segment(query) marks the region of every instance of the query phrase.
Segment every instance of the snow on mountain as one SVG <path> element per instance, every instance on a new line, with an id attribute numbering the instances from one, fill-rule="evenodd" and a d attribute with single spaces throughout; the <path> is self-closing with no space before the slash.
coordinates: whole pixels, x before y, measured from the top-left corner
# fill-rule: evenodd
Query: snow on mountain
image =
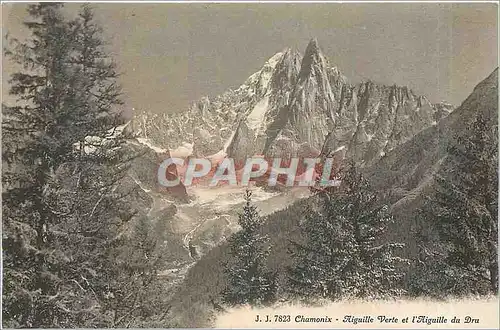
<path id="1" fill-rule="evenodd" d="M 104 145 L 112 143 L 113 140 L 121 135 L 127 130 L 128 130 L 131 123 L 131 120 L 121 125 L 113 128 L 112 128 L 107 131 L 107 136 L 104 138 L 97 136 L 86 136 L 83 142 L 83 149 L 86 154 L 90 154 L 96 151 L 100 145 Z M 73 147 L 75 151 L 80 150 L 81 146 L 81 143 L 74 143 Z"/>
<path id="2" fill-rule="evenodd" d="M 280 62 L 287 51 L 278 53 L 271 57 L 259 71 L 253 74 L 237 89 L 228 91 L 212 99 L 205 97 L 193 104 L 189 110 L 184 112 L 171 114 L 153 114 L 146 111 L 135 113 L 133 123 L 134 129 L 141 137 L 150 139 L 155 144 L 165 148 L 174 149 L 186 142 L 193 144 L 193 156 L 207 156 L 229 148 L 235 133 L 235 129 L 241 120 L 246 119 L 253 130 L 265 129 L 268 106 L 271 92 L 269 91 L 276 65 Z"/>
<path id="3" fill-rule="evenodd" d="M 256 154 L 286 157 L 303 153 L 332 151 L 343 145 L 347 148 L 346 157 L 353 159 L 362 166 L 367 166 L 378 160 L 395 147 L 407 141 L 420 131 L 437 123 L 451 112 L 453 107 L 447 103 L 431 104 L 425 97 L 416 95 L 408 87 L 387 86 L 369 81 L 351 85 L 338 68 L 331 66 L 319 47 L 317 40 L 313 39 L 309 43 L 303 56 L 295 50 L 286 49 L 270 57 L 260 70 L 251 75 L 242 85 L 213 98 L 204 97 L 184 112 L 169 114 L 136 113 L 132 122 L 133 128 L 140 138 L 147 139 L 151 145 L 172 151 L 182 148 L 191 155 L 219 158 L 228 155 L 239 161 Z"/>
<path id="4" fill-rule="evenodd" d="M 268 109 L 269 97 L 266 96 L 257 103 L 247 117 L 246 120 L 247 123 L 249 128 L 255 131 L 256 131 L 261 128 L 264 123 L 265 117 Z"/>
<path id="5" fill-rule="evenodd" d="M 301 55 L 297 52 L 291 49 L 287 49 L 280 53 L 280 57 L 273 56 L 273 61 L 268 61 L 274 65 L 273 70 L 269 72 L 269 69 L 264 70 L 270 73 L 270 79 L 267 88 L 263 93 L 261 97 L 240 121 L 235 134 L 228 149 L 228 154 L 238 162 L 243 161 L 246 157 L 258 154 L 262 154 L 271 129 L 282 108 L 289 102 L 290 95 L 296 82 L 300 68 Z"/>
<path id="6" fill-rule="evenodd" d="M 288 104 L 282 108 L 280 115 L 275 119 L 276 123 L 275 126 L 281 126 L 276 137 L 281 140 L 288 140 L 286 148 L 292 155 L 296 153 L 300 144 L 306 143 L 311 147 L 319 149 L 322 145 L 326 135 L 333 127 L 334 121 L 335 97 L 332 91 L 328 77 L 328 64 L 325 58 L 322 54 L 316 39 L 312 39 L 307 47 L 301 65 L 297 82 L 292 91 Z M 271 135 L 266 142 L 266 146 L 264 153 L 271 155 L 282 155 L 282 145 L 277 145 L 273 144 L 273 138 Z"/>
<path id="7" fill-rule="evenodd" d="M 167 150 L 156 146 L 152 144 L 150 140 L 146 138 L 137 138 L 137 141 L 145 146 L 149 148 L 157 153 L 166 153 L 167 151 Z"/>
<path id="8" fill-rule="evenodd" d="M 170 153 L 171 157 L 178 158 L 186 158 L 192 155 L 194 150 L 194 144 L 185 142 L 182 145 L 174 149 L 170 149 Z"/>
<path id="9" fill-rule="evenodd" d="M 246 80 L 244 84 L 240 86 L 237 90 L 238 91 L 242 90 L 245 91 L 250 95 L 254 95 L 256 94 L 261 95 L 265 94 L 271 80 L 275 66 L 279 63 L 284 54 L 283 52 L 278 52 L 269 59 L 264 65 L 262 69 L 257 72 L 253 74 Z"/>
<path id="10" fill-rule="evenodd" d="M 143 156 L 136 158 L 132 164 L 130 184 L 138 185 L 151 214 L 161 214 L 167 207 L 174 215 L 170 225 L 178 235 L 183 235 L 200 247 L 201 254 L 228 236 L 235 229 L 237 205 L 233 202 L 241 197 L 242 189 L 231 190 L 227 187 L 208 188 L 179 186 L 165 193 L 159 189 L 156 180 L 158 165 L 166 156 L 181 157 L 208 157 L 214 167 L 228 156 L 235 159 L 236 164 L 250 156 L 285 157 L 295 156 L 308 157 L 333 157 L 335 170 L 339 168 L 345 158 L 349 158 L 366 167 L 392 159 L 395 149 L 399 150 L 422 131 L 430 127 L 438 127 L 442 121 L 453 115 L 453 107 L 447 103 L 431 104 L 424 96 L 418 96 L 405 86 L 387 86 L 369 81 L 357 84 L 351 84 L 338 68 L 331 65 L 322 53 L 317 40 L 312 39 L 303 55 L 289 47 L 269 58 L 260 70 L 251 75 L 237 89 L 230 89 L 216 97 L 203 97 L 184 112 L 156 114 L 145 111 L 134 111 L 134 116 L 128 128 L 132 130 L 137 138 L 129 143 L 133 152 L 145 152 Z M 269 213 L 296 199 L 288 195 L 298 187 L 270 196 L 264 194 L 259 206 Z M 176 211 L 170 210 L 174 198 Z"/>

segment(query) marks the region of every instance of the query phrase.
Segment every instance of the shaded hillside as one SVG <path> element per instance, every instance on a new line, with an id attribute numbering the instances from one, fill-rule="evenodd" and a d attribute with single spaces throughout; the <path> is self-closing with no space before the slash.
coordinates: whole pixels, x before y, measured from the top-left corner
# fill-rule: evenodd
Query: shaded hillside
<path id="1" fill-rule="evenodd" d="M 384 188 L 403 189 L 408 192 L 416 188 L 423 181 L 431 175 L 439 164 L 439 160 L 446 156 L 446 148 L 452 137 L 465 130 L 474 120 L 480 111 L 486 118 L 490 118 L 492 124 L 497 123 L 498 109 L 498 69 L 495 69 L 487 78 L 477 85 L 471 95 L 452 113 L 437 124 L 422 131 L 409 141 L 397 147 L 382 158 L 373 166 L 367 169 L 366 173 L 376 188 Z"/>
<path id="2" fill-rule="evenodd" d="M 487 118 L 491 127 L 498 124 L 498 69 L 495 69 L 487 78 L 477 85 L 469 97 L 452 113 L 436 125 L 422 131 L 411 140 L 397 147 L 393 151 L 383 158 L 366 172 L 374 187 L 380 190 L 389 191 L 391 196 L 392 213 L 397 220 L 392 232 L 394 236 L 404 240 L 407 245 L 407 252 L 412 255 L 416 252 L 414 216 L 422 206 L 424 197 L 430 193 L 434 184 L 433 175 L 448 162 L 448 154 L 447 149 L 457 136 L 466 134 L 466 130 L 480 114 Z"/>

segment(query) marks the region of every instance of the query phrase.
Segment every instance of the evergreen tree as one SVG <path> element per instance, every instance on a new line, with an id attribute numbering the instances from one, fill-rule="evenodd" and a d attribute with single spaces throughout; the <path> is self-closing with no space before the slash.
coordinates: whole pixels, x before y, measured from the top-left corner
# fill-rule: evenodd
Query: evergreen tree
<path id="1" fill-rule="evenodd" d="M 138 297 L 157 280 L 158 262 L 148 263 L 142 267 L 128 266 L 125 261 L 139 264 L 144 256 L 125 256 L 123 251 L 129 251 L 130 237 L 139 238 L 131 233 L 128 224 L 135 214 L 130 202 L 132 189 L 123 183 L 131 156 L 125 146 L 126 134 L 123 130 L 123 120 L 118 110 L 120 90 L 116 81 L 117 75 L 113 61 L 105 51 L 100 29 L 94 24 L 91 8 L 84 6 L 76 20 L 68 20 L 62 15 L 59 4 L 42 3 L 29 6 L 28 12 L 34 20 L 25 23 L 31 32 L 31 38 L 25 42 L 13 41 L 14 47 L 6 53 L 24 69 L 11 77 L 11 94 L 17 97 L 17 106 L 3 106 L 3 247 L 4 265 L 3 318 L 6 325 L 17 327 L 105 327 L 118 326 L 134 322 L 148 300 L 130 306 L 123 304 L 129 297 Z"/>
<path id="2" fill-rule="evenodd" d="M 269 252 L 265 245 L 269 241 L 267 237 L 261 234 L 260 230 L 261 222 L 256 208 L 251 202 L 251 193 L 248 189 L 245 194 L 245 205 L 242 212 L 239 216 L 238 222 L 242 229 L 229 238 L 229 243 L 230 253 L 232 257 L 231 262 L 225 267 L 224 271 L 228 280 L 228 284 L 226 289 L 223 293 L 223 298 L 224 302 L 230 305 L 245 304 L 257 305 L 272 302 L 275 295 L 275 283 L 274 276 L 270 273 L 266 271 L 265 263 Z"/>
<path id="3" fill-rule="evenodd" d="M 71 128 L 65 119 L 73 104 L 70 61 L 72 46 L 70 27 L 60 11 L 61 4 L 44 3 L 29 6 L 28 12 L 34 20 L 25 23 L 33 38 L 23 43 L 13 40 L 13 50 L 5 52 L 14 62 L 22 66 L 23 71 L 12 75 L 10 93 L 17 97 L 17 106 L 3 106 L 2 136 L 3 140 L 3 251 L 4 263 L 3 318 L 9 325 L 35 327 L 68 325 L 61 321 L 69 318 L 70 314 L 60 303 L 58 292 L 62 281 L 59 274 L 60 267 L 65 261 L 62 251 L 52 249 L 52 232 L 60 218 L 50 207 L 47 201 L 47 187 L 52 175 L 70 153 L 72 142 L 63 137 Z"/>
<path id="4" fill-rule="evenodd" d="M 166 266 L 166 224 L 163 219 L 153 219 L 145 217 L 139 217 L 134 223 L 126 237 L 127 243 L 114 251 L 114 270 L 113 279 L 119 290 L 114 290 L 112 299 L 107 300 L 105 310 L 111 311 L 113 316 L 112 327 L 164 327 L 164 320 L 169 310 L 168 300 L 166 294 L 165 281 L 160 281 L 159 274 Z"/>
<path id="5" fill-rule="evenodd" d="M 402 264 L 407 261 L 395 255 L 395 250 L 402 247 L 402 244 L 389 242 L 385 243 L 388 225 L 392 220 L 387 207 L 378 200 L 376 193 L 372 192 L 366 180 L 356 170 L 352 164 L 342 176 L 342 186 L 338 189 L 326 190 L 318 193 L 319 208 L 307 210 L 303 225 L 304 237 L 303 242 L 295 242 L 291 252 L 296 264 L 288 269 L 289 281 L 289 291 L 294 297 L 337 299 L 359 297 L 378 297 L 398 295 L 402 293 L 401 281 L 404 274 Z"/>
<path id="6" fill-rule="evenodd" d="M 323 192 L 318 195 L 323 208 L 319 212 L 309 208 L 306 212 L 302 230 L 305 232 L 305 242 L 293 242 L 293 247 L 290 251 L 296 265 L 288 269 L 289 290 L 293 296 L 298 296 L 306 299 L 343 297 L 355 288 L 360 279 L 356 270 L 358 260 L 353 258 L 355 244 L 350 222 L 341 213 L 344 206 L 339 198 L 330 200 L 328 193 Z M 345 277 L 341 275 L 345 272 Z"/>
<path id="7" fill-rule="evenodd" d="M 453 272 L 447 264 L 445 258 L 445 251 L 439 239 L 435 226 L 429 223 L 428 219 L 434 219 L 434 215 L 430 217 L 426 212 L 418 212 L 415 221 L 415 228 L 411 234 L 415 236 L 418 245 L 417 248 L 418 255 L 413 259 L 407 275 L 409 294 L 416 297 L 423 296 L 441 298 L 450 292 L 451 287 L 457 288 L 454 279 Z"/>
<path id="8" fill-rule="evenodd" d="M 498 257 L 497 253 L 498 243 L 498 176 L 497 172 L 498 150 L 497 125 L 491 123 L 480 113 L 464 134 L 456 136 L 448 148 L 448 155 L 439 171 L 435 176 L 436 185 L 433 194 L 429 197 L 424 209 L 427 219 L 433 219 L 440 239 L 439 247 L 443 252 L 444 257 L 440 260 L 445 266 L 441 271 L 446 278 L 447 285 L 443 289 L 444 293 L 459 294 L 483 294 L 489 292 L 496 294 L 498 290 Z"/>
<path id="9" fill-rule="evenodd" d="M 71 22 L 75 46 L 72 58 L 72 65 L 74 69 L 74 78 L 78 84 L 76 92 L 79 103 L 76 111 L 72 111 L 73 119 L 76 124 L 74 128 L 79 131 L 79 138 L 81 142 L 88 136 L 108 137 L 114 135 L 117 127 L 123 123 L 123 118 L 121 112 L 117 111 L 117 106 L 122 105 L 120 86 L 117 82 L 118 75 L 115 63 L 105 49 L 108 44 L 104 41 L 102 28 L 95 23 L 93 9 L 88 5 L 83 5 L 76 20 Z M 84 143 L 89 144 L 90 140 Z"/>

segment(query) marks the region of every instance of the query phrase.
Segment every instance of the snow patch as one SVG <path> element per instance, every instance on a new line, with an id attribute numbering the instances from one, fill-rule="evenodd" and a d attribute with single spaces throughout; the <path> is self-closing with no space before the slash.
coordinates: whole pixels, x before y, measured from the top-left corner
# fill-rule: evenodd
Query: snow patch
<path id="1" fill-rule="evenodd" d="M 236 91 L 247 90 L 247 95 L 251 96 L 255 94 L 254 88 L 256 83 L 259 82 L 260 84 L 260 88 L 263 90 L 267 89 L 269 83 L 274 69 L 281 59 L 283 55 L 283 52 L 278 52 L 266 61 L 262 69 L 256 72 L 249 77 L 247 79 Z"/>
<path id="2" fill-rule="evenodd" d="M 346 146 L 343 145 L 339 147 L 332 152 L 335 153 L 342 150 L 346 149 Z"/>
<path id="3" fill-rule="evenodd" d="M 120 136 L 128 125 L 129 125 L 131 121 L 129 121 L 122 125 L 109 129 L 107 132 L 109 135 L 103 138 L 98 136 L 86 136 L 84 139 L 84 153 L 89 154 L 93 153 L 97 150 L 97 146 L 103 145 L 107 142 L 112 140 Z M 80 143 L 73 143 L 74 150 L 80 150 Z"/>
<path id="4" fill-rule="evenodd" d="M 204 205 L 212 205 L 217 209 L 221 210 L 244 202 L 244 193 L 247 187 L 236 186 L 222 186 L 224 187 L 210 188 L 188 187 L 188 192 L 190 196 L 194 196 L 193 204 Z M 254 202 L 263 201 L 280 194 L 276 192 L 268 192 L 259 187 L 252 187 L 252 201 Z"/>
<path id="5" fill-rule="evenodd" d="M 260 126 L 261 127 L 265 119 L 265 115 L 268 109 L 268 107 L 269 97 L 266 96 L 258 102 L 247 117 L 247 124 L 249 128 L 253 130 L 257 130 Z"/>
<path id="6" fill-rule="evenodd" d="M 267 70 L 269 71 L 263 71 L 260 76 L 260 84 L 259 86 L 261 90 L 262 91 L 268 90 L 267 89 L 272 76 L 272 69 Z"/>
<path id="7" fill-rule="evenodd" d="M 194 148 L 194 144 L 185 142 L 182 145 L 175 149 L 171 150 L 170 151 L 170 155 L 171 157 L 180 158 L 186 158 L 192 155 L 193 153 Z"/>
<path id="8" fill-rule="evenodd" d="M 266 63 L 266 65 L 268 65 L 272 67 L 273 69 L 276 66 L 283 56 L 283 52 L 278 52 L 269 59 L 268 60 Z"/>
<path id="9" fill-rule="evenodd" d="M 142 144 L 146 146 L 151 149 L 157 153 L 166 153 L 167 151 L 167 150 L 153 145 L 148 138 L 137 138 L 137 141 Z"/>

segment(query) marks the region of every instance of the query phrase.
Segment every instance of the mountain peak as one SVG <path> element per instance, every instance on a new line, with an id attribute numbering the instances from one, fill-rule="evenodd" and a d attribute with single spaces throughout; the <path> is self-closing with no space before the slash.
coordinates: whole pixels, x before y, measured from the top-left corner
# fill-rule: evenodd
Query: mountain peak
<path id="1" fill-rule="evenodd" d="M 282 59 L 285 58 L 292 58 L 299 57 L 300 59 L 301 55 L 300 52 L 299 52 L 295 49 L 288 47 L 282 51 L 283 57 L 282 55 Z"/>
<path id="2" fill-rule="evenodd" d="M 274 68 L 275 67 L 277 63 L 279 63 L 283 56 L 284 56 L 285 52 L 286 51 L 282 51 L 275 54 L 270 58 L 267 60 L 264 66 L 268 66 L 272 68 Z"/>
<path id="3" fill-rule="evenodd" d="M 316 52 L 320 52 L 319 44 L 318 43 L 317 38 L 312 38 L 309 42 L 307 47 L 306 50 L 306 54 Z"/>
<path id="4" fill-rule="evenodd" d="M 273 89 L 291 89 L 295 83 L 299 72 L 300 71 L 301 55 L 298 51 L 290 48 L 284 50 L 279 63 L 276 66 L 273 75 L 271 84 Z"/>
<path id="5" fill-rule="evenodd" d="M 498 67 L 496 67 L 490 75 L 483 80 L 477 85 L 475 86 L 474 90 L 479 89 L 486 85 L 491 86 L 498 86 L 496 85 L 498 82 Z"/>
<path id="6" fill-rule="evenodd" d="M 300 77 L 306 77 L 310 75 L 313 70 L 313 66 L 317 64 L 321 66 L 326 68 L 326 62 L 323 57 L 317 40 L 318 39 L 314 38 L 310 40 L 310 41 L 306 49 L 302 62 L 301 68 Z"/>
<path id="7" fill-rule="evenodd" d="M 277 66 L 297 61 L 298 60 L 300 65 L 300 61 L 302 60 L 302 56 L 298 50 L 288 47 L 281 51 L 281 55 L 282 54 L 278 63 Z"/>

